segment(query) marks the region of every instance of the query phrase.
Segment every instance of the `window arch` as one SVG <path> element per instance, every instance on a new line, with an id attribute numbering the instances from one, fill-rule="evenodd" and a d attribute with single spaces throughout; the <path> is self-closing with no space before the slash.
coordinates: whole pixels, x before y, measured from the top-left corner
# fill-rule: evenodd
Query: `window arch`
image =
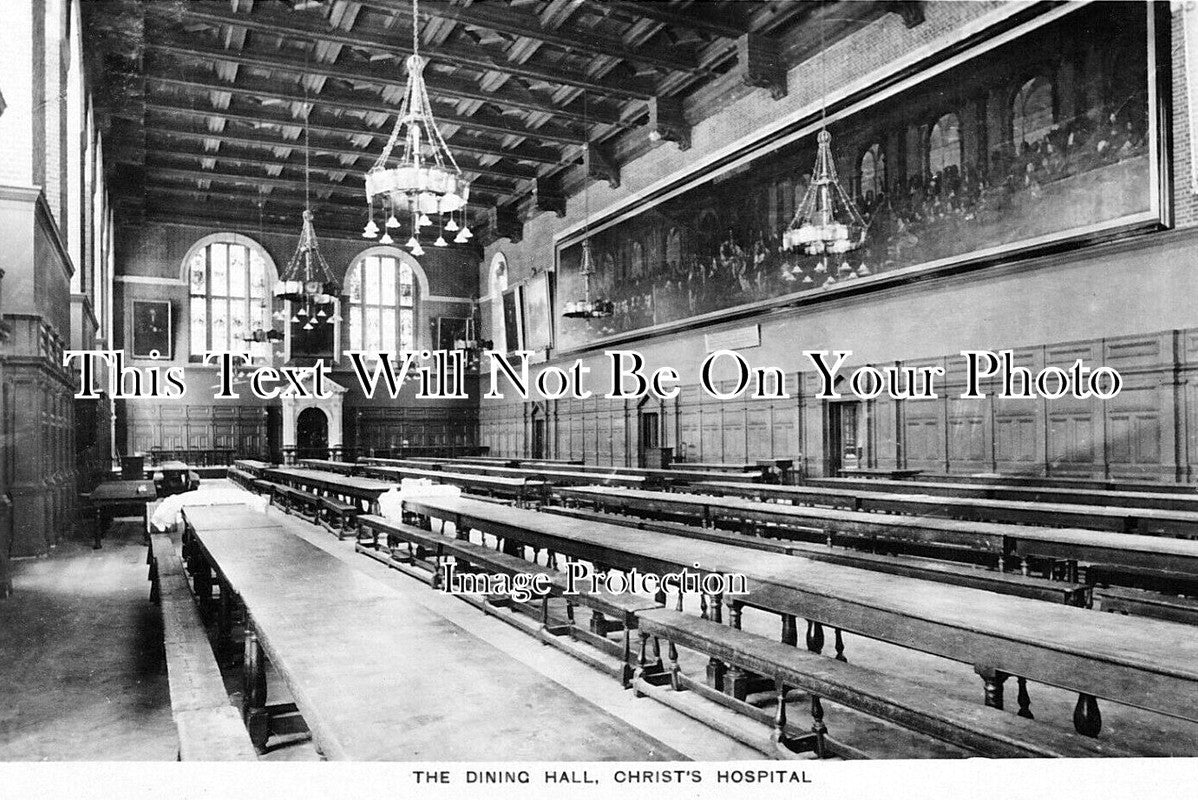
<path id="1" fill-rule="evenodd" d="M 1050 131 L 1054 124 L 1053 97 L 1053 87 L 1050 81 L 1042 77 L 1038 76 L 1025 82 L 1016 93 L 1012 102 L 1012 140 L 1017 149 L 1024 143 L 1031 144 L 1043 138 Z"/>
<path id="2" fill-rule="evenodd" d="M 863 197 L 872 192 L 875 197 L 879 195 L 885 190 L 886 182 L 886 163 L 885 154 L 880 143 L 875 143 L 864 151 L 859 162 L 859 171 L 860 181 L 859 194 Z"/>
<path id="3" fill-rule="evenodd" d="M 426 281 L 423 271 L 414 258 L 400 250 L 388 247 L 368 248 L 356 257 L 346 274 L 345 293 L 349 297 L 348 314 L 350 349 L 396 353 L 408 352 L 418 349 L 418 312 Z"/>
<path id="4" fill-rule="evenodd" d="M 927 153 L 928 169 L 933 175 L 954 166 L 959 168 L 962 162 L 962 147 L 959 118 L 955 113 L 948 113 L 940 117 L 931 128 L 928 141 Z"/>
<path id="5" fill-rule="evenodd" d="M 183 265 L 184 279 L 189 287 L 189 318 L 190 354 L 201 357 L 205 352 L 245 351 L 245 337 L 256 330 L 271 328 L 273 303 L 272 288 L 278 274 L 273 261 L 258 242 L 239 234 L 221 233 L 206 236 L 194 244 L 186 256 Z"/>

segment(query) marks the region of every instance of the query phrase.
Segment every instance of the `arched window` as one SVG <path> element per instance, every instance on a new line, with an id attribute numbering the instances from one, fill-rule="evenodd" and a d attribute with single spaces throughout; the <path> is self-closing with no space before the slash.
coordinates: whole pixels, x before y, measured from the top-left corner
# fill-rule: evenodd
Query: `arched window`
<path id="1" fill-rule="evenodd" d="M 186 265 L 190 304 L 190 351 L 193 356 L 201 356 L 206 352 L 243 351 L 247 349 L 246 336 L 256 330 L 269 328 L 271 324 L 273 266 L 257 244 L 242 236 L 230 234 L 207 237 L 195 246 L 189 256 Z"/>
<path id="2" fill-rule="evenodd" d="M 861 158 L 859 166 L 860 182 L 860 195 L 865 196 L 872 191 L 875 198 L 884 191 L 886 183 L 886 171 L 885 154 L 880 144 L 876 142 L 864 152 Z"/>
<path id="3" fill-rule="evenodd" d="M 398 354 L 416 350 L 417 283 L 414 269 L 408 261 L 395 253 L 385 250 L 368 251 L 357 259 L 346 274 L 345 290 L 349 298 L 350 349 Z"/>
<path id="4" fill-rule="evenodd" d="M 962 147 L 959 120 L 956 114 L 950 112 L 940 117 L 932 127 L 929 135 L 928 146 L 928 169 L 934 175 L 954 166 L 959 168 L 962 161 Z"/>
<path id="5" fill-rule="evenodd" d="M 1035 77 L 1023 84 L 1013 99 L 1012 114 L 1012 140 L 1018 150 L 1023 143 L 1031 144 L 1043 138 L 1051 129 L 1054 124 L 1053 101 L 1053 88 L 1051 83 L 1043 77 Z"/>

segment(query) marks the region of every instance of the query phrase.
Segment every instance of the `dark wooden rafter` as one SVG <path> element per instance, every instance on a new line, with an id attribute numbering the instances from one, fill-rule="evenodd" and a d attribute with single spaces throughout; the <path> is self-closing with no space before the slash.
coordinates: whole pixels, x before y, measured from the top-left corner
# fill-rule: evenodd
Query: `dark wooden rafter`
<path id="1" fill-rule="evenodd" d="M 621 163 L 640 154 L 653 141 L 673 141 L 682 149 L 690 147 L 690 126 L 719 107 L 719 98 L 744 95 L 746 85 L 785 95 L 787 70 L 853 30 L 893 12 L 909 26 L 922 22 L 923 2 L 816 0 L 420 0 L 421 50 L 432 62 L 424 74 L 447 144 L 475 187 L 471 208 L 499 208 L 493 220 L 472 212 L 472 226 L 519 237 L 510 220 L 546 210 L 564 214 L 566 200 L 588 179 L 619 186 Z M 204 180 L 226 193 L 271 191 L 273 202 L 293 202 L 302 185 L 304 106 L 309 107 L 313 185 L 359 202 L 361 175 L 374 163 L 395 122 L 396 90 L 406 86 L 405 58 L 411 53 L 411 0 L 354 0 L 355 12 L 334 14 L 328 1 L 299 12 L 276 0 L 122 0 L 120 4 L 84 3 L 83 16 L 115 24 L 114 6 L 132 7 L 136 32 L 114 43 L 100 36 L 106 55 L 87 58 L 89 77 L 100 86 L 96 125 L 105 132 L 107 163 L 137 166 L 109 174 L 115 195 L 135 197 L 159 187 L 177 197 Z"/>
<path id="2" fill-rule="evenodd" d="M 151 162 L 150 158 L 190 162 L 213 161 L 257 167 L 277 167 L 303 170 L 305 166 L 303 158 L 293 155 L 290 159 L 266 158 L 244 153 L 234 152 L 223 146 L 219 150 L 209 151 L 201 149 L 175 149 L 155 145 L 149 155 L 144 147 L 127 147 L 111 152 L 120 164 L 143 165 Z M 464 163 L 460 157 L 459 162 L 465 172 L 520 181 L 530 181 L 536 177 L 536 172 L 506 168 L 495 165 L 485 167 Z M 339 162 L 327 163 L 317 156 L 309 162 L 310 170 L 315 173 L 339 175 L 345 173 L 361 172 L 361 167 L 354 163 L 346 164 Z M 364 158 L 373 154 L 362 153 Z"/>
<path id="3" fill-rule="evenodd" d="M 573 25 L 563 25 L 553 30 L 541 25 L 537 17 L 512 7 L 486 3 L 466 7 L 439 0 L 421 0 L 419 11 L 422 17 L 446 20 L 530 39 L 571 51 L 615 58 L 664 70 L 700 73 L 705 72 L 691 56 L 660 47 L 630 48 L 620 39 L 598 34 L 593 31 Z M 397 12 L 406 22 L 410 21 L 410 0 L 355 0 L 362 6 L 384 11 Z"/>
<path id="4" fill-rule="evenodd" d="M 202 115 L 261 125 L 266 124 L 289 127 L 302 124 L 302 120 L 287 115 L 269 114 L 258 111 L 251 113 L 201 106 L 176 105 L 149 99 L 146 104 L 147 111 L 167 114 Z M 498 121 L 492 122 L 482 118 L 469 117 L 460 122 L 452 115 L 447 115 L 447 119 L 438 118 L 438 122 L 492 133 L 502 136 L 515 136 L 534 139 L 556 145 L 581 145 L 585 141 L 581 136 L 560 134 L 551 131 L 541 134 L 532 129 L 519 129 Z M 312 124 L 319 124 L 327 131 L 339 131 L 348 136 L 390 134 L 394 120 L 390 118 L 382 128 L 341 126 L 335 120 L 331 122 L 318 122 L 314 119 Z M 518 157 L 518 150 L 495 145 L 492 149 L 494 154 L 504 157 Z M 447 140 L 453 148 L 457 143 L 451 135 Z"/>
<path id="5" fill-rule="evenodd" d="M 532 209 L 536 212 L 551 212 L 560 218 L 566 215 L 566 197 L 558 184 L 544 178 L 538 178 L 534 183 L 532 195 Z"/>
<path id="6" fill-rule="evenodd" d="M 675 142 L 682 151 L 690 148 L 690 126 L 684 115 L 683 104 L 679 99 L 671 97 L 659 97 L 650 101 L 650 109 L 649 138 L 653 141 Z"/>
<path id="7" fill-rule="evenodd" d="M 172 40 L 152 43 L 150 47 L 153 51 L 191 58 L 204 63 L 220 61 L 288 73 L 297 76 L 309 75 L 403 89 L 406 84 L 406 76 L 399 71 L 389 72 L 373 67 L 364 71 L 268 53 L 228 50 L 207 45 Z M 519 98 L 513 102 L 459 81 L 440 81 L 426 75 L 429 92 L 492 103 L 510 104 L 516 107 L 553 114 L 553 105 L 531 98 Z M 490 130 L 497 130 L 504 135 L 527 136 L 541 136 L 539 131 L 496 121 L 490 123 Z M 437 112 L 438 120 L 443 123 L 471 127 L 486 120 L 476 120 L 472 117 Z M 543 134 L 581 141 L 579 137 L 550 129 Z M 320 103 L 322 93 L 312 93 L 308 102 Z M 376 99 L 372 104 L 375 110 L 383 110 L 383 104 Z"/>
<path id="8" fill-rule="evenodd" d="M 644 18 L 651 19 L 673 28 L 684 28 L 727 39 L 737 39 L 749 30 L 742 24 L 735 24 L 716 19 L 704 11 L 704 2 L 693 3 L 681 9 L 663 2 L 634 2 L 630 0 L 583 0 L 586 5 L 598 11 L 611 10 L 623 12 L 633 18 Z"/>
<path id="9" fill-rule="evenodd" d="M 610 188 L 618 188 L 620 184 L 620 174 L 618 165 L 604 153 L 598 145 L 588 143 L 584 149 L 584 162 L 587 178 L 594 180 L 606 180 Z"/>
<path id="10" fill-rule="evenodd" d="M 302 139 L 288 140 L 275 136 L 251 136 L 243 134 L 182 126 L 150 123 L 145 129 L 147 133 L 155 132 L 183 137 L 221 141 L 273 148 L 303 148 Z M 459 147 L 460 151 L 514 159 L 525 162 L 558 165 L 564 163 L 571 163 L 574 159 L 566 159 L 540 148 L 534 150 L 506 151 L 474 144 Z M 313 148 L 329 153 L 377 158 L 382 149 L 366 151 L 347 146 L 343 143 L 337 145 L 317 141 L 315 137 L 334 136 L 342 137 L 346 135 L 343 131 L 312 125 L 309 130 L 313 137 Z M 364 129 L 360 134 L 385 139 L 387 134 Z M 296 127 L 302 127 L 302 121 L 292 123 Z"/>
<path id="11" fill-rule="evenodd" d="M 786 65 L 779 52 L 778 43 L 771 38 L 753 33 L 746 33 L 737 40 L 738 63 L 737 70 L 745 84 L 755 87 L 769 89 L 772 99 L 779 100 L 787 94 Z"/>
<path id="12" fill-rule="evenodd" d="M 523 224 L 517 211 L 510 207 L 504 207 L 494 206 L 487 210 L 485 227 L 476 233 L 476 237 L 482 246 L 486 246 L 500 239 L 507 239 L 514 244 L 522 241 Z"/>
<path id="13" fill-rule="evenodd" d="M 183 8 L 181 18 L 189 22 L 201 22 L 215 26 L 234 26 L 261 33 L 311 41 L 335 43 L 389 55 L 402 60 L 412 53 L 407 37 L 398 37 L 390 30 L 349 31 L 307 21 L 294 15 L 287 15 L 256 9 L 253 14 L 237 13 L 202 4 L 193 4 Z M 537 81 L 575 87 L 606 97 L 648 98 L 653 93 L 650 87 L 627 81 L 601 80 L 558 67 L 516 62 L 486 48 L 440 45 L 434 48 L 422 46 L 422 55 L 448 63 L 470 66 L 485 71 L 494 70 Z M 179 13 L 169 7 L 158 7 L 157 14 L 161 16 L 180 17 Z"/>
<path id="14" fill-rule="evenodd" d="M 305 183 L 302 175 L 292 178 L 251 175 L 221 171 L 193 170 L 184 170 L 148 165 L 144 168 L 161 176 L 195 181 L 206 180 L 214 182 L 256 187 L 260 186 L 293 188 L 303 191 Z M 348 183 L 343 183 L 319 181 L 307 181 L 313 190 L 338 193 L 357 198 L 365 205 L 364 187 Z M 476 182 L 471 185 L 472 195 L 496 199 L 512 193 L 510 188 L 497 186 L 486 182 Z"/>
<path id="15" fill-rule="evenodd" d="M 913 28 L 923 23 L 925 16 L 924 2 L 920 0 L 895 0 L 887 3 L 887 9 L 893 13 L 898 14 L 907 28 Z"/>

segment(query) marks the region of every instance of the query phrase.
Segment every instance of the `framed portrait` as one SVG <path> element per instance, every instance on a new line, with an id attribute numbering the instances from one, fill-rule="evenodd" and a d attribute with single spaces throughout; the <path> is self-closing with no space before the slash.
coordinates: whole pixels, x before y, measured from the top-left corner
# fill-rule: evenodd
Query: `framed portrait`
<path id="1" fill-rule="evenodd" d="M 522 287 L 518 286 L 507 290 L 503 294 L 503 318 L 508 353 L 524 349 L 524 333 L 522 307 Z"/>
<path id="2" fill-rule="evenodd" d="M 532 277 L 523 287 L 525 335 L 525 344 L 527 349 L 535 351 L 543 351 L 553 346 L 553 337 L 551 304 L 551 273 L 543 272 Z"/>
<path id="3" fill-rule="evenodd" d="M 471 337 L 471 319 L 443 316 L 436 319 L 437 330 L 435 339 L 436 349 L 449 351 L 462 348 Z"/>
<path id="4" fill-rule="evenodd" d="M 132 326 L 131 334 L 133 358 L 169 360 L 173 357 L 172 348 L 173 337 L 172 324 L 172 306 L 170 301 L 148 300 L 133 300 L 132 305 Z"/>

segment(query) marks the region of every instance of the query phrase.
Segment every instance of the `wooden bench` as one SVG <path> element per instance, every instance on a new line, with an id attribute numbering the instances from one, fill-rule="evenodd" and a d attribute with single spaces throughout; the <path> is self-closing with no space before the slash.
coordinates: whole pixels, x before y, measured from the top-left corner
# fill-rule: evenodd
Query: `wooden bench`
<path id="1" fill-rule="evenodd" d="M 1096 587 L 1093 591 L 1094 607 L 1100 611 L 1133 615 L 1189 624 L 1198 624 L 1198 599 L 1172 596 L 1156 592 L 1120 587 Z"/>
<path id="2" fill-rule="evenodd" d="M 782 541 L 667 522 L 654 522 L 604 513 L 554 506 L 543 506 L 542 511 L 578 518 L 629 526 L 644 530 L 653 530 L 705 541 L 721 542 L 754 549 L 800 556 L 826 562 L 951 584 L 1080 607 L 1090 607 L 1090 588 L 1082 583 L 1053 580 L 983 569 L 957 563 L 913 556 L 883 555 L 833 548 L 826 545 L 789 540 Z"/>
<path id="3" fill-rule="evenodd" d="M 165 534 L 151 534 L 149 555 L 151 588 L 151 598 L 159 603 L 162 611 L 165 653 L 169 678 L 172 714 L 179 738 L 178 758 L 182 761 L 256 760 L 255 751 L 237 710 L 232 706 L 179 557 L 170 538 Z"/>
<path id="4" fill-rule="evenodd" d="M 646 638 L 653 636 L 708 655 L 731 666 L 773 679 L 776 693 L 775 742 L 793 752 L 813 751 L 823 757 L 827 732 L 822 703 L 826 699 L 950 743 L 984 756 L 1003 758 L 1125 756 L 1133 754 L 1115 745 L 931 690 L 914 682 L 828 657 L 690 615 L 662 608 L 638 612 L 637 618 L 641 642 L 638 675 L 644 675 Z M 787 732 L 786 693 L 793 686 L 809 694 L 813 721 L 812 733 L 797 740 Z M 668 648 L 672 658 L 667 672 L 680 690 L 676 648 Z"/>
<path id="5" fill-rule="evenodd" d="M 318 516 L 320 524 L 331 532 L 336 534 L 339 540 L 344 539 L 347 534 L 353 533 L 356 528 L 356 522 L 361 510 L 356 504 L 342 501 L 332 496 L 319 497 L 321 510 Z"/>
<path id="6" fill-rule="evenodd" d="M 519 556 L 501 552 L 463 538 L 452 538 L 410 525 L 399 523 L 375 515 L 364 515 L 358 519 L 361 529 L 369 532 L 370 544 L 359 542 L 356 549 L 369 555 L 379 552 L 379 533 L 384 535 L 385 547 L 391 559 L 399 563 L 415 565 L 432 554 L 433 561 L 425 565 L 434 576 L 430 582 L 440 587 L 443 573 L 443 559 L 448 556 L 477 568 L 485 568 L 493 573 L 510 575 L 533 572 L 542 573 L 550 577 L 550 593 L 541 597 L 540 617 L 543 632 L 553 635 L 569 634 L 622 658 L 623 667 L 620 677 L 626 688 L 630 684 L 632 673 L 631 630 L 636 627 L 636 614 L 641 610 L 660 607 L 660 602 L 632 594 L 614 594 L 606 592 L 567 594 L 568 584 L 566 574 L 551 566 L 532 563 Z M 567 599 L 567 621 L 565 625 L 556 624 L 550 619 L 548 601 L 557 595 Z M 575 604 L 590 608 L 592 613 L 586 629 L 575 626 L 573 611 Z M 623 631 L 622 645 L 616 646 L 606 636 L 613 631 Z"/>

